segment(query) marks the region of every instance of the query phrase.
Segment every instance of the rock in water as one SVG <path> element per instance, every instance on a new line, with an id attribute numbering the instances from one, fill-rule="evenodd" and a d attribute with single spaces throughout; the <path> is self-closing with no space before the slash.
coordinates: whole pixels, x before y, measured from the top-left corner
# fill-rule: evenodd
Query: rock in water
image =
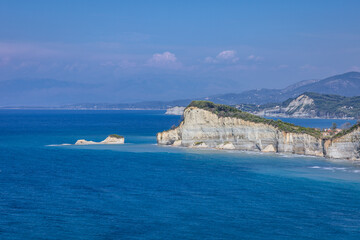
<path id="1" fill-rule="evenodd" d="M 84 145 L 99 144 L 96 142 L 92 141 L 88 141 L 84 139 L 79 139 L 81 140 L 77 140 L 75 144 L 76 145 Z"/>
<path id="2" fill-rule="evenodd" d="M 113 135 L 110 135 L 104 140 L 100 142 L 88 141 L 84 139 L 77 140 L 75 144 L 76 145 L 85 145 L 102 144 L 124 144 L 124 137 L 116 134 L 111 134 Z"/>
<path id="3" fill-rule="evenodd" d="M 99 143 L 103 144 L 124 144 L 124 137 L 117 135 L 114 134 L 110 135 L 104 140 Z"/>

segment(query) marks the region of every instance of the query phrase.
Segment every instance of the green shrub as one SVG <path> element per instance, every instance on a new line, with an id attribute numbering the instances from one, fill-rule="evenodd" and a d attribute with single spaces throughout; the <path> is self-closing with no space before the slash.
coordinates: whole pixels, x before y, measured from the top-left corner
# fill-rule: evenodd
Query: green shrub
<path id="1" fill-rule="evenodd" d="M 124 138 L 124 137 L 116 134 L 112 134 L 110 135 L 109 136 L 109 137 L 120 138 Z"/>
<path id="2" fill-rule="evenodd" d="M 358 124 L 355 124 L 351 127 L 349 129 L 343 130 L 335 135 L 334 134 L 333 139 L 339 138 L 347 134 L 352 132 L 360 127 L 360 123 L 356 123 Z"/>

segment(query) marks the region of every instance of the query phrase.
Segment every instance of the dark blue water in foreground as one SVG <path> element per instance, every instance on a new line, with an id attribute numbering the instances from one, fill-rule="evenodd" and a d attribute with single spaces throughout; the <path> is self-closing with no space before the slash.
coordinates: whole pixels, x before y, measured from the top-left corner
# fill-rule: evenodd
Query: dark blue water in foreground
<path id="1" fill-rule="evenodd" d="M 360 169 L 349 162 L 332 162 L 319 158 L 205 150 L 195 150 L 156 146 L 155 134 L 179 122 L 180 117 L 163 115 L 161 111 L 19 111 L 0 111 L 0 239 L 327 239 L 360 239 Z M 99 141 L 112 133 L 124 134 L 127 144 L 118 146 L 101 145 L 93 146 L 48 146 L 54 144 L 73 143 L 80 138 Z M 303 125 L 321 124 L 321 120 L 302 120 Z M 329 127 L 325 120 L 322 127 Z"/>

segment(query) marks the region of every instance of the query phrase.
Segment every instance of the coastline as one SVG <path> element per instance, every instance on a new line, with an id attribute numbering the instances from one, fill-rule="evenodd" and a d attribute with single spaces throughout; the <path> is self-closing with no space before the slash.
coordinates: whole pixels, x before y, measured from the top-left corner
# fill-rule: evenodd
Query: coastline
<path id="1" fill-rule="evenodd" d="M 157 138 L 158 144 L 163 145 L 182 146 L 192 148 L 209 148 L 218 149 L 241 150 L 259 152 L 283 153 L 290 154 L 309 155 L 328 158 L 342 159 L 346 159 L 350 161 L 359 161 L 359 144 L 358 140 L 360 133 L 360 125 L 356 124 L 348 130 L 344 130 L 336 134 L 329 138 L 325 137 L 319 129 L 305 127 L 284 122 L 280 120 L 266 119 L 237 109 L 229 106 L 217 104 L 205 101 L 193 101 L 186 109 L 184 113 L 184 119 L 179 126 L 157 134 Z"/>
<path id="2" fill-rule="evenodd" d="M 353 166 L 359 166 L 360 168 L 360 159 L 358 160 L 352 160 L 346 159 L 334 158 L 319 156 L 310 155 L 294 153 L 274 152 L 251 151 L 250 150 L 230 149 L 224 149 L 209 147 L 189 147 L 183 146 L 165 145 L 153 144 L 158 146 L 158 147 L 175 149 L 192 150 L 201 152 L 202 151 L 208 151 L 228 153 L 243 153 L 251 155 L 260 156 L 280 156 L 286 158 L 299 157 L 304 158 L 317 159 L 329 162 L 340 163 L 345 163 L 350 164 Z"/>

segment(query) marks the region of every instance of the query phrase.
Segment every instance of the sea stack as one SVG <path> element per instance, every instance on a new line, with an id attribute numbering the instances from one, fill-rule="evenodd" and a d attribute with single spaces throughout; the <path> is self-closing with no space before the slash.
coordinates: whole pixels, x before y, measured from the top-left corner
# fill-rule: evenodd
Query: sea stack
<path id="1" fill-rule="evenodd" d="M 104 140 L 100 142 L 89 141 L 82 139 L 76 141 L 75 145 L 84 145 L 101 144 L 124 144 L 124 137 L 116 134 L 111 134 Z"/>

